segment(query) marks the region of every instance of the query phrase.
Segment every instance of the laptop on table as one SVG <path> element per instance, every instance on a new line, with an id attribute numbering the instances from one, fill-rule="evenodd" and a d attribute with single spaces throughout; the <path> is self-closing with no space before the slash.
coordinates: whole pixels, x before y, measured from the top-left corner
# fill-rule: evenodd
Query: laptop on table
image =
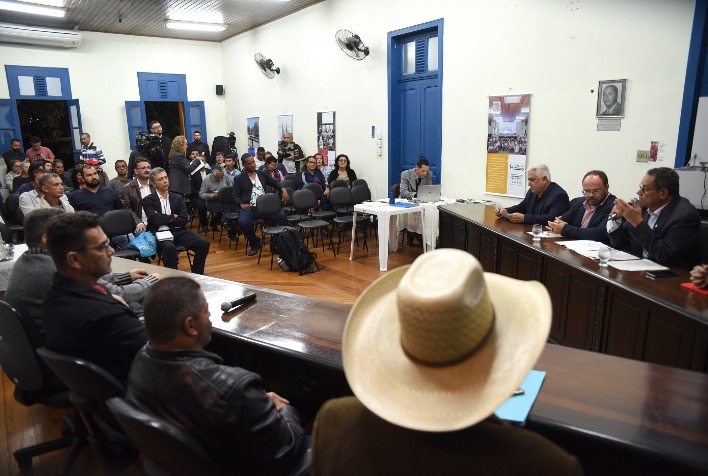
<path id="1" fill-rule="evenodd" d="M 420 202 L 435 202 L 440 201 L 441 193 L 441 185 L 420 185 L 418 188 L 416 200 Z"/>

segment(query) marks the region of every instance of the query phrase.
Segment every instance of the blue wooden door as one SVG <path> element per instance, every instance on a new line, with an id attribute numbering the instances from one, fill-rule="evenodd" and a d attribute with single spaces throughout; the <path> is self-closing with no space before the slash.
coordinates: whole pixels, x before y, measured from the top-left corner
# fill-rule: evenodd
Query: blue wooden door
<path id="1" fill-rule="evenodd" d="M 442 19 L 429 23 L 389 33 L 389 185 L 400 182 L 400 172 L 414 167 L 420 156 L 424 156 L 430 163 L 434 183 L 440 183 L 442 130 L 441 92 L 442 84 Z"/>
<path id="2" fill-rule="evenodd" d="M 191 143 L 194 131 L 200 131 L 204 142 L 209 137 L 206 129 L 205 110 L 204 101 L 189 101 L 185 103 L 186 114 L 185 121 L 186 136 L 188 141 Z"/>
<path id="3" fill-rule="evenodd" d="M 135 136 L 141 132 L 147 132 L 147 123 L 144 102 L 140 101 L 126 101 L 125 104 L 128 130 L 130 146 L 131 150 L 135 149 Z"/>
<path id="4" fill-rule="evenodd" d="M 12 137 L 22 139 L 16 103 L 15 99 L 0 99 L 0 151 L 10 150 Z"/>

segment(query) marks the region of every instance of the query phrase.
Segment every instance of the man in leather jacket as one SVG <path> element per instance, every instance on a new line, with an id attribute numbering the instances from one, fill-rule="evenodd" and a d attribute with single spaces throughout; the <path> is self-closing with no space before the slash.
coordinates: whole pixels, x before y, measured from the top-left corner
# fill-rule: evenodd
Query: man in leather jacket
<path id="1" fill-rule="evenodd" d="M 138 354 L 133 364 L 129 378 L 128 399 L 145 410 L 161 416 L 182 426 L 203 443 L 225 474 L 307 475 L 309 457 L 305 436 L 295 409 L 286 400 L 274 393 L 264 391 L 262 379 L 256 374 L 241 368 L 223 365 L 220 357 L 204 350 L 211 337 L 210 312 L 204 295 L 196 281 L 186 277 L 174 277 L 164 279 L 152 286 L 144 301 L 145 321 L 149 342 Z"/>

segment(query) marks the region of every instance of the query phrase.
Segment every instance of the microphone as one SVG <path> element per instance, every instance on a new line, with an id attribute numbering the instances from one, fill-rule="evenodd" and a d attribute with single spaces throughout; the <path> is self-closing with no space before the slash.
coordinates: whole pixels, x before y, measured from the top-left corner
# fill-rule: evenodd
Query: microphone
<path id="1" fill-rule="evenodd" d="M 221 310 L 224 312 L 228 312 L 236 307 L 241 305 L 252 301 L 256 299 L 256 293 L 252 292 L 241 297 L 235 300 L 227 302 L 223 302 L 221 305 Z"/>

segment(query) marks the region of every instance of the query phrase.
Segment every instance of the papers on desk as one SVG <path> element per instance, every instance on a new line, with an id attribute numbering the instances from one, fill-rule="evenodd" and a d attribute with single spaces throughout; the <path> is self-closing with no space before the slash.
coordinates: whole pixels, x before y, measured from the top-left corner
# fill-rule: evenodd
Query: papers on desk
<path id="1" fill-rule="evenodd" d="M 647 259 L 638 259 L 634 256 L 634 260 L 612 262 L 612 259 L 608 264 L 609 266 L 622 271 L 649 271 L 668 270 L 669 268 L 656 263 Z"/>
<path id="2" fill-rule="evenodd" d="M 512 396 L 496 410 L 495 415 L 499 418 L 521 426 L 524 426 L 533 405 L 536 399 L 546 375 L 546 371 L 531 370 L 523 382 L 520 387 L 524 390 L 524 394 L 520 395 Z"/>
<path id="3" fill-rule="evenodd" d="M 540 236 L 540 238 L 554 238 L 563 237 L 561 236 L 563 235 L 554 233 L 547 231 L 543 231 Z M 530 231 L 526 233 L 530 234 L 528 235 L 533 235 L 533 232 Z"/>
<path id="4" fill-rule="evenodd" d="M 647 259 L 641 259 L 631 254 L 616 249 L 610 248 L 611 252 L 609 266 L 622 271 L 641 271 L 662 270 L 669 269 L 666 267 Z M 573 240 L 571 241 L 558 241 L 556 243 L 590 259 L 599 260 L 598 255 L 598 251 L 603 243 L 590 240 Z"/>

